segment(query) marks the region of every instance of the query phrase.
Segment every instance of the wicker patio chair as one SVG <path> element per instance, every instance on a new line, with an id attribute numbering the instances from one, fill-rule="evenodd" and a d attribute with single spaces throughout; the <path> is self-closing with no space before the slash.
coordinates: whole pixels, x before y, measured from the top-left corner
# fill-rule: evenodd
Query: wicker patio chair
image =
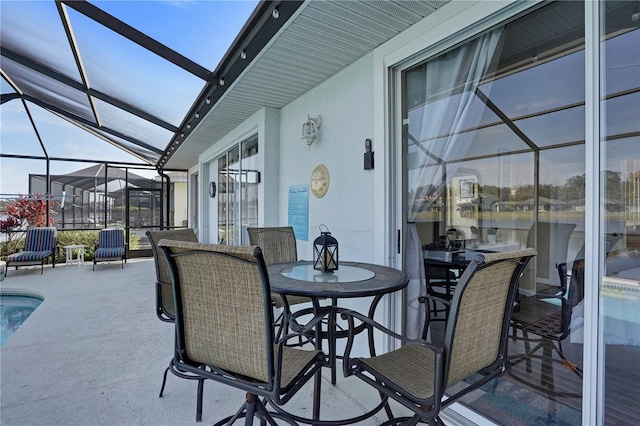
<path id="1" fill-rule="evenodd" d="M 194 230 L 190 229 L 156 230 L 145 232 L 152 248 L 156 272 L 156 283 L 155 287 L 156 301 L 156 314 L 161 321 L 175 323 L 175 307 L 173 295 L 171 273 L 166 259 L 163 253 L 157 246 L 158 242 L 162 239 L 168 239 L 182 241 L 197 242 L 198 240 Z M 176 357 L 174 356 L 171 360 L 168 367 L 165 369 L 159 397 L 163 397 L 163 392 L 165 387 L 168 371 L 180 378 L 194 380 L 198 380 L 196 415 L 196 421 L 200 422 L 202 418 L 202 406 L 204 379 L 199 376 L 195 376 L 181 369 Z"/>
<path id="2" fill-rule="evenodd" d="M 10 266 L 17 268 L 21 266 L 37 265 L 41 265 L 41 274 L 43 274 L 45 259 L 51 257 L 53 266 L 55 269 L 57 232 L 55 227 L 35 227 L 27 229 L 25 239 L 24 247 L 22 251 L 8 255 L 4 274 L 5 277 Z"/>
<path id="3" fill-rule="evenodd" d="M 167 256 L 172 274 L 176 314 L 177 352 L 181 367 L 193 374 L 246 391 L 246 401 L 234 415 L 219 421 L 217 425 L 232 424 L 239 418 L 257 416 L 262 422 L 276 425 L 275 418 L 294 424 L 294 419 L 284 412 L 268 412 L 265 404 L 284 405 L 321 367 L 326 359 L 322 351 L 302 349 L 286 346 L 287 340 L 299 337 L 295 332 L 276 340 L 269 280 L 261 249 L 256 246 L 217 245 L 161 240 L 158 245 Z M 318 316 L 308 326 L 315 327 L 322 317 Z"/>
<path id="4" fill-rule="evenodd" d="M 124 229 L 120 228 L 112 228 L 108 229 L 103 229 L 99 231 L 98 239 L 98 243 L 95 247 L 94 255 L 93 270 L 98 262 L 113 261 L 121 260 L 122 270 L 126 261 L 126 253 L 124 237 Z"/>
<path id="5" fill-rule="evenodd" d="M 364 316 L 353 311 L 343 310 L 343 317 L 347 319 L 352 331 L 355 318 L 403 343 L 399 349 L 377 356 L 372 342 L 370 342 L 371 357 L 351 358 L 350 354 L 353 344 L 354 333 L 350 333 L 345 353 L 344 370 L 345 376 L 355 375 L 380 391 L 381 395 L 394 399 L 415 413 L 412 417 L 395 418 L 389 406 L 385 407 L 390 420 L 383 424 L 390 425 L 402 423 L 411 424 L 425 422 L 431 425 L 442 424 L 439 414 L 442 409 L 505 372 L 509 324 L 520 277 L 525 266 L 536 253 L 534 248 L 510 252 L 485 254 L 478 254 L 466 269 L 457 285 L 451 301 L 449 317 L 445 327 L 445 336 L 442 345 L 436 345 L 421 339 L 411 340 L 397 334 Z M 464 379 L 473 380 L 467 387 L 445 397 L 446 389 Z"/>

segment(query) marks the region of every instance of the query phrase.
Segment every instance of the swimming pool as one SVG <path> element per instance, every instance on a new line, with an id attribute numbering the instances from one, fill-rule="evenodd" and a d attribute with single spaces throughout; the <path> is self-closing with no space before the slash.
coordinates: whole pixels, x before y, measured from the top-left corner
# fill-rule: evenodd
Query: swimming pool
<path id="1" fill-rule="evenodd" d="M 5 343 L 26 320 L 29 316 L 40 304 L 44 299 L 33 295 L 6 293 L 0 293 L 0 348 Z"/>

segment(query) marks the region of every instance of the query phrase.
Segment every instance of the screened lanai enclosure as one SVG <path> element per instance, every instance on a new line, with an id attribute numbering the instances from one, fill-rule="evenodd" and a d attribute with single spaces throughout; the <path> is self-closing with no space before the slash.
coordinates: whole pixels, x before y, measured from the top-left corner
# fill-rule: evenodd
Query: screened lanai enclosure
<path id="1" fill-rule="evenodd" d="M 186 173 L 170 172 L 165 180 L 151 169 L 113 167 L 106 164 L 99 164 L 67 174 L 50 176 L 50 191 L 47 193 L 47 175 L 29 174 L 29 194 L 51 194 L 51 210 L 55 212 L 54 222 L 58 230 L 92 230 L 113 227 L 124 227 L 127 231 L 127 236 L 135 235 L 136 244 L 129 244 L 130 250 L 144 250 L 150 248 L 145 233 L 147 229 L 156 229 L 166 227 L 179 227 L 187 225 L 186 206 Z"/>
<path id="2" fill-rule="evenodd" d="M 22 196 L 44 195 L 51 200 L 55 226 L 61 231 L 121 226 L 126 228 L 127 235 L 142 234 L 140 247 L 144 247 L 144 231 L 148 228 L 187 227 L 187 189 L 186 171 L 163 168 L 161 162 L 190 131 L 196 108 L 193 101 L 205 94 L 213 98 L 226 89 L 215 84 L 216 74 L 229 65 L 224 53 L 256 6 L 255 0 L 233 4 L 233 13 L 241 17 L 236 24 L 226 24 L 219 29 L 215 22 L 226 20 L 217 2 L 202 2 L 179 6 L 161 2 L 96 2 L 52 0 L 33 2 L 9 1 L 0 3 L 0 29 L 1 57 L 0 68 L 2 140 L 0 156 L 0 203 Z M 163 33 L 153 32 L 157 27 L 174 29 Z M 192 43 L 204 39 L 215 39 L 216 43 Z M 151 9 L 154 17 L 141 20 Z M 197 200 L 192 200 L 191 208 L 197 211 Z M 192 214 L 193 226 L 197 227 L 197 217 Z M 197 177 L 190 182 L 197 188 Z M 197 24 L 205 18 L 208 25 Z"/>
<path id="3" fill-rule="evenodd" d="M 64 175 L 51 175 L 51 190 L 54 200 L 60 200 L 52 207 L 56 213 L 56 225 L 62 229 L 88 229 L 99 227 L 122 226 L 128 217 L 125 213 L 128 207 L 127 196 L 128 191 L 135 191 L 136 195 L 131 201 L 136 208 L 137 225 L 159 223 L 159 216 L 161 201 L 159 197 L 152 197 L 142 202 L 139 193 L 152 194 L 161 190 L 154 188 L 154 181 L 118 168 L 110 168 L 105 165 L 98 165 Z M 47 194 L 47 175 L 30 174 L 29 179 L 29 193 Z M 144 213 L 139 212 L 144 209 Z"/>
<path id="4" fill-rule="evenodd" d="M 145 255 L 150 248 L 145 232 L 149 229 L 174 228 L 187 226 L 187 187 L 186 172 L 168 172 L 162 176 L 151 168 L 111 166 L 107 164 L 98 164 L 66 174 L 28 174 L 28 192 L 24 194 L 3 194 L 3 200 L 9 200 L 16 197 L 38 197 L 42 194 L 47 194 L 50 206 L 50 218 L 58 231 L 87 230 L 97 230 L 105 228 L 120 227 L 125 229 L 130 256 Z"/>

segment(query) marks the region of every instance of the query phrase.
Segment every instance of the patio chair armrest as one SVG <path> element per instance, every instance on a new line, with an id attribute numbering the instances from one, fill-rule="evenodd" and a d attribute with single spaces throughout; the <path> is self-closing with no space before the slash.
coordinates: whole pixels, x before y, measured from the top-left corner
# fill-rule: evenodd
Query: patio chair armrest
<path id="1" fill-rule="evenodd" d="M 297 338 L 301 336 L 305 336 L 312 332 L 315 328 L 327 315 L 332 309 L 329 305 L 320 309 L 315 315 L 304 327 L 286 335 L 281 337 L 276 343 L 280 345 L 286 344 L 287 341 L 293 338 Z"/>
<path id="2" fill-rule="evenodd" d="M 432 300 L 436 301 L 445 305 L 450 305 L 450 301 L 446 299 L 440 297 L 429 295 L 419 296 L 418 301 L 421 303 L 427 303 L 428 300 Z"/>
<path id="3" fill-rule="evenodd" d="M 425 295 L 418 298 L 419 303 L 423 303 L 426 308 L 426 312 L 422 334 L 423 337 L 426 337 L 431 323 L 431 309 L 429 301 L 434 301 L 450 307 L 451 303 L 449 300 L 436 296 L 430 295 Z"/>
<path id="4" fill-rule="evenodd" d="M 342 319 L 348 321 L 348 333 L 346 346 L 343 360 L 343 368 L 345 377 L 352 375 L 350 367 L 350 353 L 352 349 L 354 340 L 356 333 L 354 332 L 355 328 L 354 318 L 359 320 L 368 327 L 376 329 L 389 336 L 403 343 L 410 343 L 428 348 L 433 351 L 436 357 L 442 357 L 442 349 L 422 339 L 412 339 L 401 335 L 389 329 L 373 320 L 367 316 L 352 310 L 343 308 L 336 308 L 336 313 L 340 314 Z"/>

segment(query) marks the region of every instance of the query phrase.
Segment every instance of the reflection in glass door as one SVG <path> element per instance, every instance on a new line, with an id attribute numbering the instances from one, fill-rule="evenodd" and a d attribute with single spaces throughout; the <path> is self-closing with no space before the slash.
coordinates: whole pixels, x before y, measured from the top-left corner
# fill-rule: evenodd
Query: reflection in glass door
<path id="1" fill-rule="evenodd" d="M 635 424 L 640 413 L 638 406 L 638 384 L 640 380 L 640 282 L 640 150 L 640 17 L 640 4 L 636 1 L 599 3 L 604 33 L 600 47 L 602 53 L 600 98 L 601 130 L 600 194 L 599 206 L 601 229 L 599 253 L 603 266 L 599 295 L 599 346 L 604 351 L 599 354 L 604 371 L 597 376 L 603 378 L 603 383 L 597 387 L 604 392 L 597 398 L 604 403 L 604 425 Z M 631 415 L 632 421 L 625 420 Z"/>
<path id="2" fill-rule="evenodd" d="M 258 137 L 254 136 L 229 150 L 226 154 L 218 159 L 218 242 L 229 244 L 245 244 L 249 241 L 245 228 L 258 225 L 258 185 L 260 181 L 260 173 L 257 168 Z"/>
<path id="3" fill-rule="evenodd" d="M 553 424 L 581 425 L 582 387 L 583 330 L 571 321 L 580 317 L 581 291 L 567 291 L 580 275 L 571 273 L 584 256 L 585 232 L 585 101 L 584 4 L 580 2 L 553 2 L 403 71 L 402 84 L 405 218 L 414 228 L 420 244 L 431 252 L 509 251 L 534 246 L 538 254 L 521 279 L 519 312 L 514 317 L 507 373 L 477 395 L 463 399 L 464 403 L 497 423 L 507 425 Z M 409 293 L 405 321 L 408 326 L 416 322 L 411 316 L 418 312 Z M 436 325 L 431 336 L 435 339 L 444 331 Z"/>

